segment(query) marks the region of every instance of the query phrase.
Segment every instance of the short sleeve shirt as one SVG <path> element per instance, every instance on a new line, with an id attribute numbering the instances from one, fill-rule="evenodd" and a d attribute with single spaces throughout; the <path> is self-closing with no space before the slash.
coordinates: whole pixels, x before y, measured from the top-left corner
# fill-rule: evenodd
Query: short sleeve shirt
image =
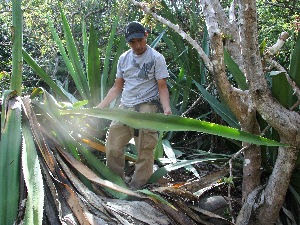
<path id="1" fill-rule="evenodd" d="M 131 49 L 122 54 L 119 59 L 117 69 L 117 78 L 123 78 L 125 82 L 124 87 L 122 94 L 121 103 L 127 107 L 131 107 L 141 103 L 149 102 L 153 100 L 158 99 L 158 89 L 157 80 L 169 77 L 166 64 L 165 59 L 162 54 L 161 54 L 149 46 L 147 44 L 147 50 L 141 55 L 135 55 Z"/>

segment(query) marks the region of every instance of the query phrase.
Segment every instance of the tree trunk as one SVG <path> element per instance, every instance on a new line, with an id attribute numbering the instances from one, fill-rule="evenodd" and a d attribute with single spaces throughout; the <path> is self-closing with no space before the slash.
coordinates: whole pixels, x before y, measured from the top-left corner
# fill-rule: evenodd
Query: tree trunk
<path id="1" fill-rule="evenodd" d="M 247 0 L 243 1 L 240 1 L 241 15 L 241 21 L 245 21 L 243 28 L 244 29 L 245 39 L 242 49 L 246 63 L 246 72 L 249 83 L 250 92 L 256 109 L 260 114 L 279 134 L 281 142 L 295 147 L 284 147 L 279 148 L 279 153 L 273 170 L 265 189 L 261 194 L 261 200 L 266 199 L 258 203 L 259 207 L 256 207 L 248 223 L 236 223 L 239 224 L 272 224 L 277 221 L 281 207 L 283 203 L 298 154 L 298 150 L 296 146 L 299 146 L 299 138 L 297 135 L 297 130 L 299 130 L 299 115 L 286 109 L 273 99 L 272 95 L 268 87 L 267 82 L 264 76 L 259 50 L 257 29 L 256 8 L 255 1 L 251 0 Z"/>
<path id="2" fill-rule="evenodd" d="M 222 15 L 223 11 L 214 11 L 222 9 L 213 1 L 203 1 L 203 12 L 205 17 L 208 30 L 212 44 L 212 58 L 214 71 L 214 78 L 221 97 L 230 108 L 240 123 L 242 130 L 254 134 L 259 134 L 259 126 L 256 117 L 256 111 L 251 106 L 251 97 L 248 97 L 246 91 L 238 90 L 229 83 L 225 69 L 223 46 L 223 40 L 221 31 L 218 30 L 218 25 L 214 17 L 216 15 Z M 247 195 L 260 185 L 261 151 L 259 146 L 250 145 L 247 143 L 243 143 L 243 147 L 247 146 L 244 151 L 243 186 L 243 201 L 247 196 Z M 243 62 L 240 52 L 241 47 L 238 42 L 235 43 L 231 42 L 231 53 L 238 58 L 240 62 Z M 230 32 L 230 21 L 224 16 L 219 16 L 225 25 L 223 31 L 226 32 Z M 234 32 L 232 36 L 237 37 L 238 34 Z M 244 68 L 244 64 L 240 64 L 240 68 Z M 235 31 L 237 31 L 236 26 L 233 26 Z"/>

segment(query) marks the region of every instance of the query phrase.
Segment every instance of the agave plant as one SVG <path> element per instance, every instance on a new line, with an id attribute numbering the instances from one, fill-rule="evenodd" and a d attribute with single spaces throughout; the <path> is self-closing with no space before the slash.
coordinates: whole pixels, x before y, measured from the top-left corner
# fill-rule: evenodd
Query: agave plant
<path id="1" fill-rule="evenodd" d="M 85 64 L 86 72 L 81 61 L 66 19 L 61 11 L 66 41 L 67 55 L 63 42 L 59 40 L 51 23 L 53 36 L 59 48 L 79 92 L 80 101 L 53 81 L 23 49 L 23 57 L 38 75 L 43 78 L 55 94 L 52 95 L 42 88 L 35 89 L 31 96 L 21 97 L 20 81 L 20 58 L 22 42 L 15 41 L 14 65 L 19 69 L 13 72 L 11 89 L 18 91 L 6 91 L 2 98 L 0 168 L 0 224 L 22 223 L 29 224 L 41 224 L 46 221 L 50 224 L 59 224 L 64 221 L 68 220 L 78 224 L 106 223 L 114 218 L 116 224 L 137 221 L 154 224 L 170 224 L 170 219 L 150 205 L 162 202 L 172 209 L 172 205 L 167 202 L 161 197 L 145 189 L 134 192 L 128 189 L 123 180 L 108 169 L 105 164 L 103 158 L 96 157 L 91 151 L 92 148 L 103 149 L 103 143 L 98 138 L 91 135 L 85 128 L 91 124 L 86 122 L 88 117 L 112 120 L 116 119 L 136 128 L 151 128 L 162 132 L 177 131 L 196 131 L 260 145 L 281 146 L 281 143 L 232 128 L 199 120 L 177 116 L 167 116 L 159 114 L 143 114 L 113 109 L 98 109 L 92 108 L 101 98 L 107 89 L 103 89 L 105 78 L 100 80 L 99 75 L 94 71 L 99 71 L 99 54 L 97 50 L 95 31 L 91 25 L 89 37 L 89 43 L 85 43 Z M 184 161 L 173 159 L 170 164 L 159 169 L 154 173 L 148 182 L 155 182 L 170 171 L 199 162 L 220 161 L 229 160 L 225 157 L 216 155 L 210 158 Z M 15 1 L 13 17 L 19 18 L 14 23 L 18 35 L 22 33 L 20 2 Z M 152 203 L 140 201 L 125 201 L 131 199 L 151 199 Z M 109 73 L 107 60 L 105 66 L 102 76 Z M 117 16 L 113 28 L 116 29 L 118 18 Z M 111 199 L 123 199 L 122 203 Z M 123 218 L 124 213 L 131 218 Z M 145 217 L 144 209 L 149 213 Z M 168 142 L 162 141 L 166 147 Z M 22 36 L 16 36 L 17 41 Z M 68 102 L 62 105 L 61 101 Z M 171 159 L 172 154 L 167 153 Z M 112 39 L 108 46 L 112 45 Z"/>

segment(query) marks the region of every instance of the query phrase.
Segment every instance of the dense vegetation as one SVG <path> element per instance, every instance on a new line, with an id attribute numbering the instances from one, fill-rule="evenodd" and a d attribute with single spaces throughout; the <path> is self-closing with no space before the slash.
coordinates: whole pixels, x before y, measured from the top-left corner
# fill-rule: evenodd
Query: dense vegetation
<path id="1" fill-rule="evenodd" d="M 280 141 L 289 145 L 288 141 L 284 142 L 277 132 L 276 126 L 271 125 L 258 116 L 259 130 L 251 130 L 226 97 L 216 74 L 217 68 L 212 71 L 203 56 L 190 40 L 186 40 L 178 33 L 184 32 L 200 45 L 204 53 L 210 58 L 215 58 L 216 43 L 210 34 L 209 20 L 202 14 L 203 3 L 198 1 L 148 1 L 147 7 L 173 24 L 178 24 L 178 31 L 158 21 L 154 15 L 149 15 L 134 6 L 133 1 L 51 1 L 26 1 L 22 2 L 23 20 L 23 49 L 22 92 L 5 91 L 13 88 L 12 55 L 13 33 L 11 29 L 13 14 L 11 2 L 2 1 L 0 11 L 1 32 L 0 41 L 0 71 L 2 104 L 1 123 L 1 194 L 7 193 L 7 187 L 3 183 L 12 182 L 6 173 L 8 169 L 12 173 L 19 170 L 20 160 L 13 171 L 5 166 L 10 158 L 8 141 L 17 142 L 5 133 L 6 121 L 12 122 L 12 127 L 22 127 L 22 167 L 24 171 L 16 176 L 23 176 L 29 193 L 21 191 L 21 199 L 39 193 L 32 202 L 27 201 L 25 222 L 29 224 L 34 221 L 40 224 L 42 220 L 59 223 L 70 210 L 66 205 L 61 218 L 54 218 L 57 213 L 49 208 L 44 213 L 41 207 L 42 202 L 52 202 L 56 193 L 50 192 L 58 186 L 50 177 L 65 184 L 68 188 L 57 191 L 60 201 L 67 205 L 67 201 L 61 199 L 68 196 L 77 209 L 81 209 L 80 201 L 72 195 L 71 187 L 83 189 L 73 183 L 78 176 L 83 184 L 95 193 L 100 190 L 107 196 L 121 199 L 141 195 L 124 189 L 126 185 L 121 179 L 113 175 L 105 166 L 104 154 L 94 150 L 104 150 L 105 134 L 109 120 L 116 118 L 137 127 L 144 126 L 153 127 L 160 131 L 161 141 L 155 151 L 157 163 L 161 167 L 153 176 L 149 182 L 155 182 L 169 172 L 182 167 L 200 181 L 202 177 L 195 165 L 210 163 L 227 169 L 222 180 L 230 188 L 235 182 L 239 182 L 243 176 L 241 157 L 248 159 L 247 153 L 233 156 L 247 147 L 247 143 L 262 145 L 262 159 L 258 169 L 263 168 L 261 179 L 263 186 L 274 170 Z M 165 55 L 171 77 L 168 82 L 171 95 L 172 110 L 175 115 L 167 118 L 161 115 L 147 118 L 134 114 L 121 112 L 111 109 L 100 111 L 92 109 L 104 96 L 113 83 L 118 56 L 128 48 L 123 37 L 123 26 L 133 20 L 143 21 L 151 32 L 149 43 Z M 292 95 L 292 90 L 297 93 L 298 88 L 292 87 L 278 67 L 274 69 L 265 54 L 277 41 L 280 34 L 285 30 L 290 36 L 271 58 L 283 67 L 298 85 L 299 73 L 299 39 L 298 35 L 300 3 L 296 1 L 261 1 L 256 1 L 258 18 L 258 39 L 264 74 L 274 95 L 283 106 L 294 112 L 299 112 L 299 105 Z M 225 62 L 227 79 L 233 87 L 238 88 L 242 91 L 247 90 L 249 83 L 245 80 L 243 68 L 231 45 L 235 37 L 223 33 L 222 42 L 229 52 L 222 55 Z M 297 160 L 286 200 L 280 214 L 281 222 L 286 224 L 299 221 L 299 160 Z M 21 112 L 16 113 L 14 118 L 7 117 L 7 108 L 12 97 L 30 95 L 30 101 L 26 96 L 22 100 L 24 104 L 22 122 L 16 119 Z M 2 221 L 14 221 L 15 217 L 6 215 L 7 210 L 17 212 L 16 208 L 11 210 L 3 203 L 0 208 Z M 135 146 L 129 145 L 126 153 L 128 158 L 134 161 Z M 231 1 L 220 1 L 225 13 L 229 14 Z M 81 224 L 87 221 L 81 217 L 84 213 L 74 212 L 74 219 Z M 246 198 L 256 187 L 243 190 L 243 202 L 249 203 Z M 141 193 L 165 201 L 144 188 Z M 44 186 L 32 177 L 29 172 L 34 170 L 34 176 L 44 180 Z M 17 194 L 24 185 L 17 182 L 16 201 L 20 201 Z M 242 131 L 260 135 L 278 142 L 273 142 Z M 75 176 L 68 173 L 68 167 L 76 168 Z M 119 186 L 107 185 L 100 177 Z M 226 126 L 244 130 L 237 133 Z M 10 131 L 19 135 L 21 144 L 21 130 Z M 229 165 L 234 167 L 234 173 L 227 171 Z M 44 193 L 52 196 L 42 200 Z M 84 165 L 88 165 L 91 171 L 85 171 Z M 38 213 L 30 212 L 29 207 L 34 208 Z M 68 174 L 66 179 L 58 170 Z M 236 216 L 232 214 L 230 219 L 235 222 Z M 91 178 L 95 173 L 100 179 Z M 13 156 L 19 159 L 21 153 Z M 31 190 L 30 184 L 37 188 Z M 21 149 L 17 144 L 14 149 Z M 192 122 L 185 117 L 193 118 Z M 205 122 L 199 123 L 198 118 Z M 25 208 L 19 208 L 20 213 Z M 216 176 L 215 181 L 221 178 Z"/>

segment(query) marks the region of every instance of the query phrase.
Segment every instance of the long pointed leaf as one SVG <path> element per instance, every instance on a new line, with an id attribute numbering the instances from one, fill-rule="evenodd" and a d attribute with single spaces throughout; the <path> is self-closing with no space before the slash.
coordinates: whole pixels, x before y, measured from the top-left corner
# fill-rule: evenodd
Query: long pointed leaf
<path id="1" fill-rule="evenodd" d="M 77 77 L 79 86 L 77 87 L 83 99 L 85 99 L 90 100 L 91 98 L 89 90 L 88 85 L 87 79 L 83 69 L 82 63 L 80 59 L 79 54 L 76 47 L 75 42 L 72 35 L 70 27 L 66 18 L 62 10 L 61 9 L 61 14 L 63 26 L 63 29 L 65 34 L 66 46 L 68 51 L 69 57 L 76 74 L 77 74 L 76 79 Z"/>
<path id="2" fill-rule="evenodd" d="M 24 178 L 26 184 L 28 195 L 26 206 L 26 210 L 24 219 L 24 223 L 29 225 L 33 224 L 37 225 L 42 224 L 43 216 L 44 195 L 43 180 L 42 174 L 34 142 L 31 131 L 29 126 L 23 122 L 22 126 L 23 138 L 22 159 L 22 163 Z"/>
<path id="3" fill-rule="evenodd" d="M 170 203 L 160 196 L 146 189 L 141 189 L 143 190 L 139 190 L 137 191 L 147 195 L 151 197 L 152 199 L 157 200 L 167 205 L 176 210 L 177 210 L 175 206 L 174 206 Z"/>
<path id="4" fill-rule="evenodd" d="M 120 55 L 123 53 L 127 46 L 126 43 L 126 39 L 124 38 L 122 38 L 114 44 L 118 47 L 115 55 L 113 59 L 112 57 L 111 65 L 109 64 L 104 64 L 103 67 L 104 68 L 108 66 L 110 67 L 108 79 L 106 82 L 107 83 L 101 83 L 101 88 L 102 90 L 105 85 L 108 88 L 112 87 L 114 83 L 115 79 L 115 78 L 117 67 L 118 60 Z M 104 97 L 106 96 L 101 96 Z"/>
<path id="5" fill-rule="evenodd" d="M 17 216 L 18 205 L 19 201 L 19 196 L 20 166 L 21 144 L 21 101 L 15 96 L 16 92 L 14 91 L 5 91 L 4 93 L 2 110 L 1 117 L 1 123 L 0 160 L 0 224 L 13 224 Z"/>
<path id="6" fill-rule="evenodd" d="M 64 60 L 66 67 L 67 65 L 68 71 L 72 77 L 75 83 L 76 87 L 80 87 L 79 79 L 77 73 L 75 73 L 75 71 L 71 62 L 67 54 L 63 44 L 58 35 L 54 27 L 53 23 L 50 18 L 48 18 L 48 22 L 52 36 L 58 48 L 60 53 Z M 81 96 L 83 96 L 83 95 L 80 91 Z M 78 90 L 81 91 L 81 89 Z"/>
<path id="7" fill-rule="evenodd" d="M 109 66 L 110 62 L 111 52 L 113 46 L 116 30 L 119 23 L 119 16 L 118 14 L 115 18 L 114 23 L 112 27 L 109 39 L 108 45 L 106 50 L 105 59 L 101 81 L 102 86 L 101 87 L 101 95 L 104 96 L 107 92 L 108 86 L 106 85 L 104 85 L 108 79 L 108 74 Z"/>
<path id="8" fill-rule="evenodd" d="M 92 98 L 93 105 L 95 106 L 100 103 L 101 97 L 100 89 L 101 85 L 100 66 L 100 59 L 99 55 L 98 44 L 95 29 L 93 25 L 94 24 L 91 24 L 90 31 L 88 49 L 88 62 L 87 66 L 88 70 L 88 77 L 89 87 Z"/>
<path id="9" fill-rule="evenodd" d="M 82 36 L 84 51 L 83 50 L 84 56 L 84 62 L 86 66 L 87 69 L 88 67 L 88 48 L 89 42 L 87 38 L 86 25 L 85 20 L 82 20 Z M 88 75 L 88 68 L 86 72 L 87 72 Z"/>
<path id="10" fill-rule="evenodd" d="M 236 128 L 240 128 L 240 127 L 233 113 L 225 106 L 221 103 L 213 96 L 201 85 L 199 83 L 195 82 L 195 83 L 197 87 L 200 91 L 204 97 L 205 99 L 219 116 L 223 118 L 229 125 L 230 126 Z"/>
<path id="11" fill-rule="evenodd" d="M 204 28 L 202 42 L 202 48 L 206 55 L 209 56 L 210 54 L 209 36 L 206 24 L 204 24 Z M 207 70 L 205 66 L 204 65 L 203 61 L 200 61 L 200 64 L 201 84 L 205 84 L 207 78 L 206 73 L 207 75 Z"/>
<path id="12" fill-rule="evenodd" d="M 181 117 L 172 115 L 167 116 L 162 114 L 150 113 L 143 113 L 133 112 L 128 110 L 116 109 L 76 109 L 72 110 L 61 110 L 62 115 L 74 114 L 85 115 L 93 116 L 113 120 L 115 119 L 121 121 L 121 122 L 137 129 L 142 128 L 147 128 L 155 130 L 164 131 L 193 131 L 202 132 L 232 139 L 250 143 L 259 145 L 278 146 L 285 146 L 284 144 L 245 132 L 237 129 L 224 126 L 194 119 Z"/>
<path id="13" fill-rule="evenodd" d="M 21 95 L 22 89 L 22 66 L 23 62 L 22 57 L 23 33 L 23 19 L 21 5 L 21 1 L 12 0 L 12 21 L 13 25 L 12 30 L 12 44 L 13 42 L 12 49 L 12 72 L 10 85 L 10 89 L 12 90 L 16 90 L 18 95 Z"/>
<path id="14" fill-rule="evenodd" d="M 246 90 L 248 87 L 247 83 L 246 82 L 246 78 L 245 76 L 239 68 L 238 66 L 233 60 L 230 55 L 224 47 L 224 60 L 226 65 L 233 76 L 238 85 L 242 90 Z"/>
<path id="15" fill-rule="evenodd" d="M 156 48 L 157 45 L 161 40 L 166 32 L 166 30 L 163 30 L 157 38 L 152 42 L 150 46 L 153 48 Z"/>

